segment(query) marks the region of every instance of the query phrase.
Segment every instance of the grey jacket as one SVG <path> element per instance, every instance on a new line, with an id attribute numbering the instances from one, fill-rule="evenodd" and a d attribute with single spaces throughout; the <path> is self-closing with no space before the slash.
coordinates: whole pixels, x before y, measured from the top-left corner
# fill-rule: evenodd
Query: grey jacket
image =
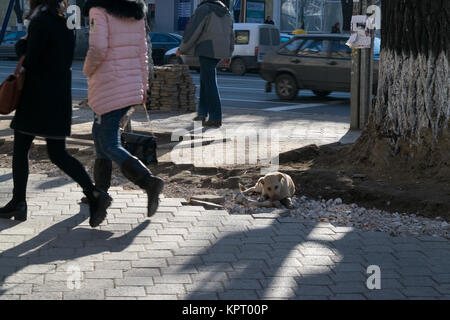
<path id="1" fill-rule="evenodd" d="M 223 59 L 230 58 L 234 49 L 234 43 L 233 20 L 226 6 L 219 1 L 215 0 L 210 0 L 204 2 L 199 5 L 190 20 L 184 32 L 183 39 L 179 49 L 181 54 L 185 55 L 202 56 L 210 58 Z"/>

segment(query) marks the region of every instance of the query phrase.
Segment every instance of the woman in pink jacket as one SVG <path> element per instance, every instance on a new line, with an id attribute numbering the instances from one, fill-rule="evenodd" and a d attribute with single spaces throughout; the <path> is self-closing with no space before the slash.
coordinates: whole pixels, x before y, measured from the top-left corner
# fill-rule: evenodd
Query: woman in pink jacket
<path id="1" fill-rule="evenodd" d="M 122 147 L 120 139 L 120 122 L 132 106 L 145 103 L 148 86 L 148 59 L 147 34 L 145 20 L 147 8 L 143 0 L 88 0 L 83 10 L 84 15 L 89 16 L 90 29 L 89 42 L 89 48 L 84 66 L 84 73 L 88 79 L 88 103 L 95 113 L 95 118 L 92 131 L 96 150 L 96 159 L 94 167 L 94 178 L 96 186 L 106 192 L 110 186 L 113 160 L 120 168 L 124 176 L 147 192 L 148 196 L 148 216 L 152 215 L 157 211 L 159 195 L 163 188 L 163 181 L 152 174 L 144 164 Z"/>

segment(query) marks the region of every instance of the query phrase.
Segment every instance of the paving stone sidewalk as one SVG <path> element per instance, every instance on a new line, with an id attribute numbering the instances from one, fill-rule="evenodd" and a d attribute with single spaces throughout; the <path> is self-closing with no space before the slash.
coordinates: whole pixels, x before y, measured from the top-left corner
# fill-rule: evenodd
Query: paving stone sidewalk
<path id="1" fill-rule="evenodd" d="M 439 238 L 394 238 L 382 233 L 368 233 L 324 223 L 266 215 L 230 215 L 225 211 L 205 210 L 199 207 L 182 206 L 182 199 L 162 198 L 159 212 L 150 219 L 145 217 L 146 197 L 142 192 L 125 190 L 119 187 L 112 188 L 111 193 L 114 199 L 106 222 L 96 230 L 89 228 L 87 207 L 78 203 L 83 194 L 78 186 L 66 178 L 50 178 L 40 175 L 30 175 L 28 191 L 29 219 L 23 223 L 6 220 L 0 221 L 0 299 L 428 299 L 450 299 L 450 241 Z M 11 198 L 12 182 L 10 169 L 0 169 L 0 206 Z M 378 265 L 381 271 L 381 290 L 369 290 L 365 284 L 369 276 L 366 268 L 371 265 Z"/>

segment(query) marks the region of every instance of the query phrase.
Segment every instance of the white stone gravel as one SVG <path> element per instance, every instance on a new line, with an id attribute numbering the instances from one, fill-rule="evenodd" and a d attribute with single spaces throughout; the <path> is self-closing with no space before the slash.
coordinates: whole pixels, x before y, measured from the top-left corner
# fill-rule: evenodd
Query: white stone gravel
<path id="1" fill-rule="evenodd" d="M 450 224 L 439 217 L 432 219 L 419 216 L 415 214 L 393 213 L 376 209 L 368 209 L 360 207 L 356 204 L 344 204 L 341 198 L 325 200 L 317 200 L 309 199 L 305 196 L 295 197 L 291 200 L 295 208 L 291 210 L 285 209 L 280 211 L 278 208 L 249 208 L 235 203 L 233 195 L 229 193 L 220 192 L 220 189 L 217 194 L 225 196 L 226 200 L 224 207 L 232 214 L 250 214 L 278 212 L 283 216 L 296 217 L 307 220 L 328 222 L 336 226 L 340 226 L 351 227 L 367 231 L 376 231 L 385 232 L 393 236 L 439 236 L 445 238 L 450 239 Z M 250 197 L 254 200 L 258 197 Z"/>

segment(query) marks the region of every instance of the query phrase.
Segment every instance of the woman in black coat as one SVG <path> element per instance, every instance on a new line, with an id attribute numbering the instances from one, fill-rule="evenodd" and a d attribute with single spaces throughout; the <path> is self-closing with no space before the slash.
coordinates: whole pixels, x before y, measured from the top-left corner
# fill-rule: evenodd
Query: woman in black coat
<path id="1" fill-rule="evenodd" d="M 90 224 L 94 227 L 99 225 L 106 216 L 106 210 L 112 199 L 104 192 L 96 188 L 80 162 L 68 154 L 66 150 L 66 137 L 70 135 L 72 112 L 71 83 L 71 67 L 74 50 L 74 33 L 67 28 L 66 19 L 61 15 L 66 5 L 66 0 L 33 0 L 31 4 L 32 15 L 26 39 L 22 40 L 16 49 L 20 55 L 25 54 L 25 59 L 23 64 L 25 71 L 25 81 L 21 98 L 11 125 L 14 130 L 13 175 L 14 184 L 13 198 L 6 206 L 0 209 L 0 218 L 20 220 L 25 221 L 27 216 L 26 189 L 28 177 L 28 153 L 34 139 L 37 136 L 46 138 L 48 152 L 50 160 L 68 175 L 80 184 L 89 201 L 91 217 Z"/>

